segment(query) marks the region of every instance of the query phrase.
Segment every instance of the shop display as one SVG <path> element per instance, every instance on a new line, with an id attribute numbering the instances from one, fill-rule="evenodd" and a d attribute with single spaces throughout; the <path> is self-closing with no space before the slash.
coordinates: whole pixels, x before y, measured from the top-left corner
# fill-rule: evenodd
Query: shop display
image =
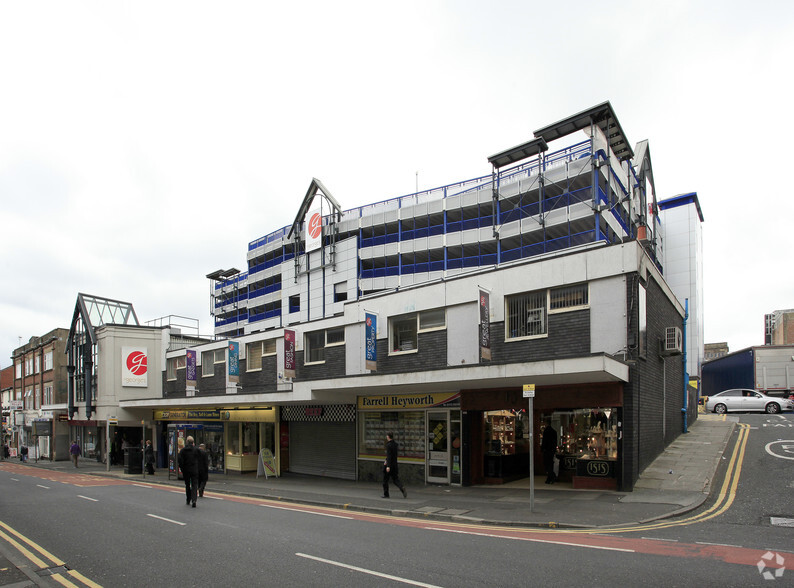
<path id="1" fill-rule="evenodd" d="M 361 424 L 362 428 L 360 439 L 361 445 L 360 450 L 362 454 L 377 456 L 385 456 L 385 437 L 388 432 L 392 432 L 399 448 L 398 457 L 424 459 L 425 455 L 424 412 L 371 412 L 362 414 Z"/>
<path id="2" fill-rule="evenodd" d="M 487 448 L 487 453 L 494 454 L 511 455 L 516 453 L 516 418 L 511 414 L 506 411 L 498 411 L 494 412 L 486 413 L 486 420 L 489 444 Z"/>

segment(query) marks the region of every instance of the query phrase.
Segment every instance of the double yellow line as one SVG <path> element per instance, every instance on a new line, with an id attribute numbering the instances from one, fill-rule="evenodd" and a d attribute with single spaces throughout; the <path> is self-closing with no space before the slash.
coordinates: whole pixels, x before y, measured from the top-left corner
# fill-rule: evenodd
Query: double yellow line
<path id="1" fill-rule="evenodd" d="M 0 520 L 0 538 L 16 549 L 38 570 L 45 570 L 65 566 L 65 563 L 42 547 L 15 530 Z M 92 581 L 75 570 L 68 570 L 64 567 L 64 571 L 52 573 L 49 577 L 64 586 L 78 588 L 82 586 L 88 586 L 94 588 L 101 588 L 99 584 Z"/>

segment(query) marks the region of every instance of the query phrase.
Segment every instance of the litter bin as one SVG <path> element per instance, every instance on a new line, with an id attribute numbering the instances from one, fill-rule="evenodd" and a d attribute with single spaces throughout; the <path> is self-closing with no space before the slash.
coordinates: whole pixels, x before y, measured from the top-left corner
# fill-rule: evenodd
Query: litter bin
<path id="1" fill-rule="evenodd" d="M 124 450 L 124 474 L 143 474 L 143 450 L 138 447 L 129 447 Z"/>

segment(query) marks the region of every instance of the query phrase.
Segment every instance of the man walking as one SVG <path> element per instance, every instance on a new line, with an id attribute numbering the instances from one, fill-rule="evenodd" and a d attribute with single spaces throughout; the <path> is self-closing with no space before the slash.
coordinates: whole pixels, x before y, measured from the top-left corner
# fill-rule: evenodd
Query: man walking
<path id="1" fill-rule="evenodd" d="M 394 483 L 402 493 L 404 498 L 407 498 L 407 493 L 405 488 L 399 479 L 398 464 L 398 447 L 393 438 L 393 433 L 389 432 L 386 436 L 386 458 L 384 462 L 383 491 L 382 498 L 389 498 L 389 479 L 391 478 Z"/>
<path id="2" fill-rule="evenodd" d="M 73 463 L 74 467 L 77 468 L 78 466 L 78 459 L 81 454 L 81 448 L 77 441 L 74 439 L 70 447 L 70 453 Z"/>
<path id="3" fill-rule="evenodd" d="M 203 443 L 199 445 L 199 455 L 200 453 L 199 464 L 198 491 L 199 497 L 203 497 L 206 484 L 208 480 L 209 466 L 209 455 L 204 444 Z"/>
<path id="4" fill-rule="evenodd" d="M 199 465 L 200 456 L 198 448 L 194 444 L 194 440 L 192 436 L 186 437 L 186 444 L 178 454 L 178 464 L 183 474 L 185 484 L 186 496 L 186 504 L 196 508 L 198 487 Z"/>

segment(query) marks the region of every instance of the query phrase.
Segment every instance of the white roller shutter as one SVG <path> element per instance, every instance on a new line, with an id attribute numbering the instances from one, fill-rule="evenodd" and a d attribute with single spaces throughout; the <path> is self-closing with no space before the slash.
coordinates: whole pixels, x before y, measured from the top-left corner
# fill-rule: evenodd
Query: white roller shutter
<path id="1" fill-rule="evenodd" d="M 356 480 L 356 430 L 354 422 L 308 422 L 292 421 L 290 427 L 289 468 L 291 472 L 352 480 Z"/>

